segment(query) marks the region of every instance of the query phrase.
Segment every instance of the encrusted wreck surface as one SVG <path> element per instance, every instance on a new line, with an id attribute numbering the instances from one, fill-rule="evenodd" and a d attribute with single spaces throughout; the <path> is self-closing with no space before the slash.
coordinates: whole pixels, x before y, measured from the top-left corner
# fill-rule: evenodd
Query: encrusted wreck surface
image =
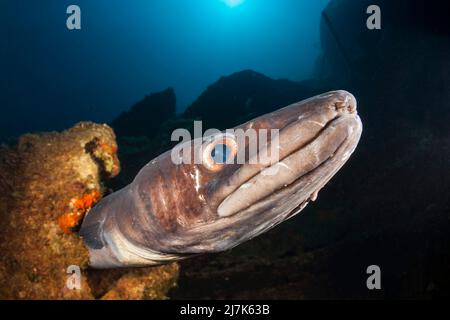
<path id="1" fill-rule="evenodd" d="M 117 157 L 117 147 L 114 134 L 109 126 L 90 123 L 79 123 L 72 128 L 61 133 L 28 134 L 21 137 L 15 147 L 0 146 L 0 250 L 0 299 L 92 299 L 96 298 L 113 299 L 164 299 L 169 289 L 175 285 L 178 274 L 178 264 L 159 267 L 134 270 L 96 271 L 87 269 L 88 253 L 76 232 L 79 222 L 105 191 L 101 180 L 118 175 L 120 169 Z M 72 290 L 67 288 L 66 283 L 70 275 L 66 271 L 71 264 L 81 267 L 81 289 Z"/>

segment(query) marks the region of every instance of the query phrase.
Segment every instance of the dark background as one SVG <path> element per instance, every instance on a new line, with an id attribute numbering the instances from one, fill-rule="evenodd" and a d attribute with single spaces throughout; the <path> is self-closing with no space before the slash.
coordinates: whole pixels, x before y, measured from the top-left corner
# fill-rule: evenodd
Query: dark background
<path id="1" fill-rule="evenodd" d="M 112 0 L 42 0 L 38 1 L 26 0 L 13 1 L 1 0 L 0 5 L 0 103 L 2 114 L 0 118 L 0 141 L 31 131 L 62 130 L 81 120 L 108 122 L 147 94 L 170 87 L 175 88 L 177 96 L 177 110 L 182 112 L 211 83 L 223 75 L 246 69 L 253 69 L 276 78 L 280 77 L 301 80 L 310 76 L 320 49 L 319 29 L 320 13 L 328 1 L 267 0 L 263 1 L 247 0 L 234 7 L 229 5 L 234 0 L 205 0 L 189 1 L 167 0 L 136 0 L 132 1 Z M 81 7 L 81 30 L 69 31 L 66 27 L 66 9 L 71 3 Z"/>

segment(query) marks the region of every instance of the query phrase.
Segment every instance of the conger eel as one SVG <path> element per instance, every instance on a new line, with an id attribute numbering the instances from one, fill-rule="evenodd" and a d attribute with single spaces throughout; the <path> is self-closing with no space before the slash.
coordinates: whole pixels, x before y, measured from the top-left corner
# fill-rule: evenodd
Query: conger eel
<path id="1" fill-rule="evenodd" d="M 333 91 L 299 102 L 252 120 L 233 129 L 253 129 L 257 131 L 278 129 L 278 159 L 272 162 L 260 163 L 214 163 L 210 147 L 217 140 L 203 138 L 200 144 L 192 143 L 192 151 L 199 153 L 206 162 L 198 163 L 173 163 L 170 151 L 162 154 L 142 168 L 131 184 L 101 200 L 86 216 L 80 230 L 80 235 L 89 249 L 91 266 L 95 268 L 108 268 L 157 265 L 204 253 L 209 253 L 227 250 L 264 232 L 300 212 L 311 200 L 315 200 L 319 191 L 345 163 L 356 148 L 362 132 L 362 124 L 356 109 L 356 101 L 352 94 L 345 91 Z M 247 151 L 250 141 L 237 141 L 232 135 L 223 133 L 223 142 L 233 149 L 232 156 L 236 154 L 236 150 Z"/>

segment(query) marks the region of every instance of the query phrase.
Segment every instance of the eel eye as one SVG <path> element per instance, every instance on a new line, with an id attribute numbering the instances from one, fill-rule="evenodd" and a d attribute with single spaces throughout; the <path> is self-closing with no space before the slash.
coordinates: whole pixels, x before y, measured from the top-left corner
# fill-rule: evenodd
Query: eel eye
<path id="1" fill-rule="evenodd" d="M 212 138 L 212 141 L 206 143 L 203 148 L 202 152 L 202 156 L 203 164 L 208 170 L 215 172 L 221 170 L 225 164 L 233 163 L 233 159 L 234 159 L 237 153 L 237 144 L 235 139 L 233 135 L 227 134 L 222 135 L 218 136 Z"/>

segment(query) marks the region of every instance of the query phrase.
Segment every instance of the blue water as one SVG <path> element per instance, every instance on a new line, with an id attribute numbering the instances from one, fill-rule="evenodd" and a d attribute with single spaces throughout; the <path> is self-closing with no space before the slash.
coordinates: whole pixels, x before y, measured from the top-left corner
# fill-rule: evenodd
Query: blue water
<path id="1" fill-rule="evenodd" d="M 0 119 L 0 140 L 26 132 L 41 130 L 61 130 L 80 120 L 109 121 L 146 95 L 173 86 L 177 95 L 177 110 L 182 111 L 210 84 L 222 76 L 246 69 L 253 69 L 274 78 L 304 79 L 309 77 L 320 50 L 319 29 L 320 13 L 329 0 L 197 0 L 191 1 L 169 0 L 136 0 L 130 1 L 108 0 L 50 0 L 28 1 L 1 1 L 0 6 L 0 49 L 0 90 L 3 115 Z M 71 3 L 81 7 L 81 30 L 69 31 L 66 27 L 66 9 Z"/>

